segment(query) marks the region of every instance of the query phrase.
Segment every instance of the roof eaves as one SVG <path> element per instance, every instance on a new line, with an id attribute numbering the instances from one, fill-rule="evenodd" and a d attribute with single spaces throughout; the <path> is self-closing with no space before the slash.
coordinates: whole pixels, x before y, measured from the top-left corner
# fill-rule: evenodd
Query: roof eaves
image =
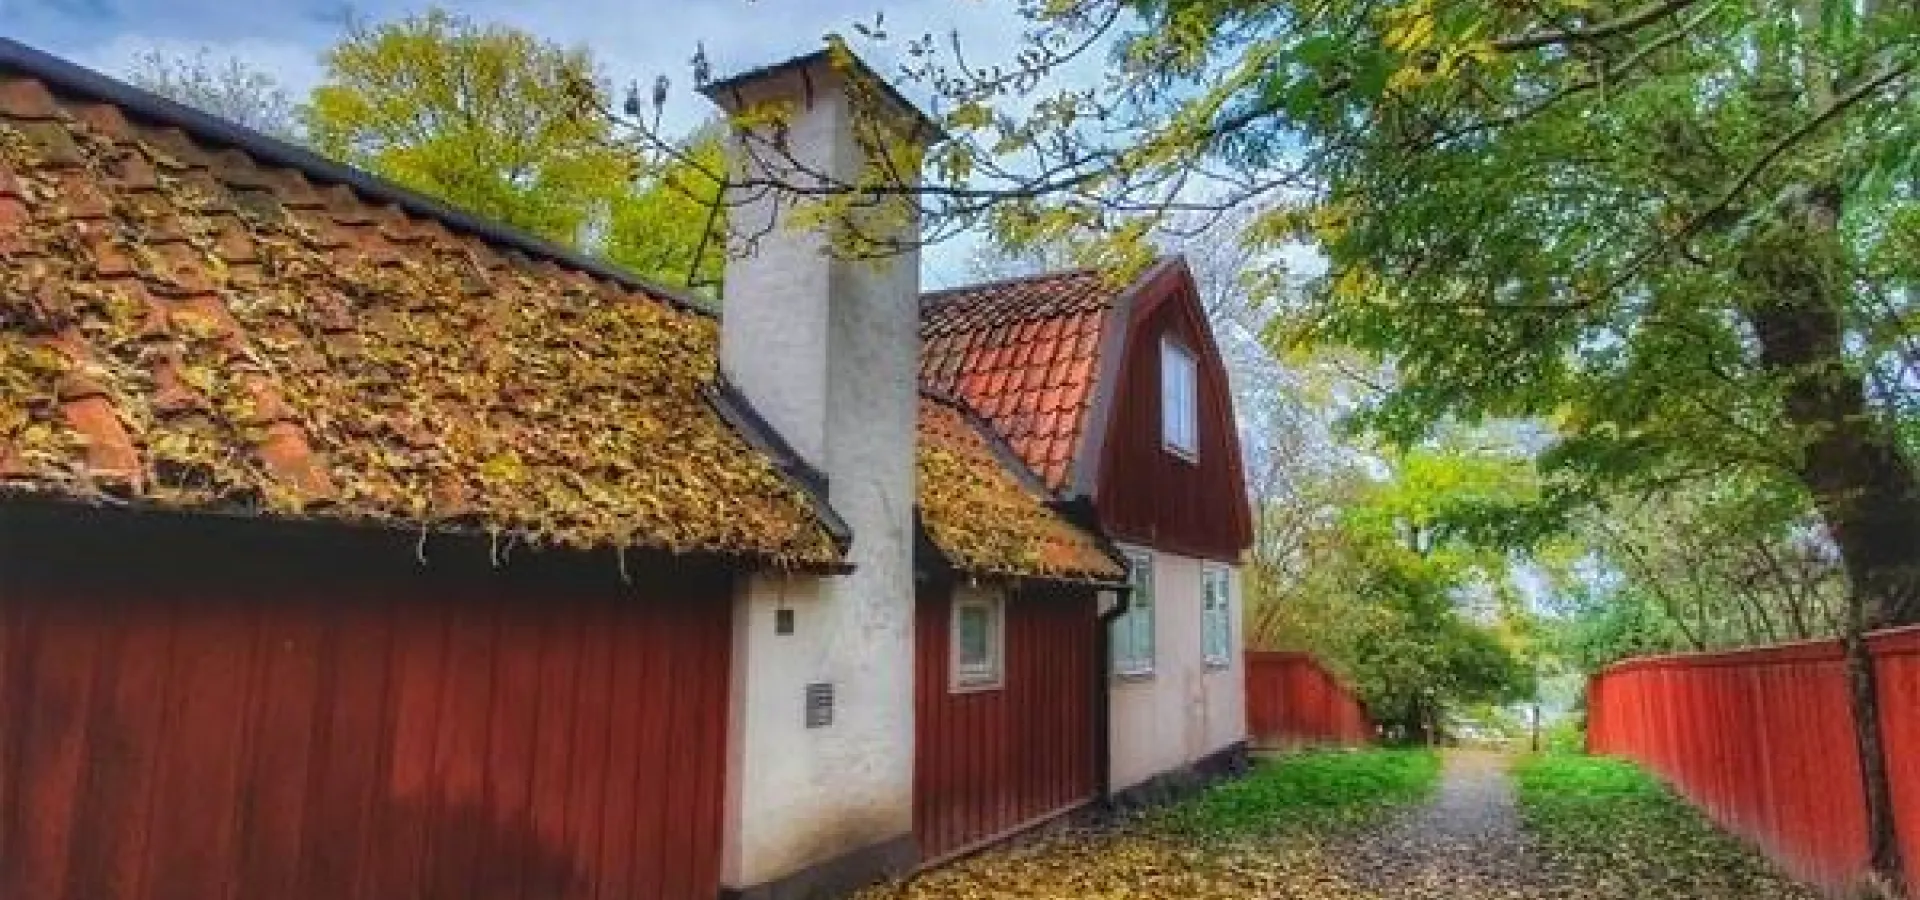
<path id="1" fill-rule="evenodd" d="M 60 493 L 18 483 L 0 483 L 0 508 L 7 511 L 36 509 L 52 512 L 84 514 L 94 512 L 184 523 L 240 523 L 253 528 L 350 530 L 368 533 L 389 533 L 401 536 L 424 566 L 429 560 L 428 538 L 497 540 L 518 537 L 517 531 L 497 531 L 467 520 L 446 520 L 412 527 L 371 517 L 357 518 L 306 516 L 263 518 L 258 508 L 233 504 L 190 507 L 181 507 L 139 498 L 127 498 L 101 492 L 84 495 Z M 745 565 L 765 559 L 761 555 L 744 551 L 697 550 L 680 552 L 659 548 L 625 548 L 607 545 L 584 547 L 552 545 L 540 548 L 540 552 L 580 554 L 609 553 L 631 558 L 698 558 L 730 565 Z M 793 571 L 840 575 L 851 567 L 844 563 L 808 563 L 794 567 Z"/>
<path id="2" fill-rule="evenodd" d="M 1098 512 L 1090 497 L 1079 496 L 1048 501 L 1048 507 L 1071 523 L 1085 530 L 1093 539 L 1098 549 L 1118 566 L 1123 573 L 1127 570 L 1129 563 L 1127 556 L 1100 525 Z M 1094 582 L 1101 584 L 1126 584 L 1124 575 L 1119 582 Z"/>
<path id="3" fill-rule="evenodd" d="M 345 185 L 370 200 L 391 203 L 412 214 L 433 219 L 492 244 L 525 252 L 659 298 L 685 311 L 708 316 L 717 314 L 710 305 L 694 296 L 652 282 L 620 268 L 511 227 L 486 220 L 368 173 L 329 159 L 314 152 L 154 94 L 6 38 L 0 36 L 0 70 L 14 70 L 40 80 L 59 91 L 114 105 L 129 117 L 179 129 L 202 141 L 239 149 L 263 163 L 298 170 L 310 180 Z"/>

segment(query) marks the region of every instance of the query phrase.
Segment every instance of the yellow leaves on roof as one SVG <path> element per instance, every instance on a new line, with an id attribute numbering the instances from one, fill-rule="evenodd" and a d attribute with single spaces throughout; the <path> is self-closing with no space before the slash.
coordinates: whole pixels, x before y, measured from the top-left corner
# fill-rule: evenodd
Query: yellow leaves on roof
<path id="1" fill-rule="evenodd" d="M 211 506 L 419 527 L 459 526 L 537 543 L 737 554 L 794 566 L 837 563 L 840 552 L 806 496 L 724 422 L 705 396 L 716 380 L 717 326 L 712 319 L 548 262 L 523 260 L 336 188 L 315 191 L 293 177 L 261 197 L 261 171 L 227 172 L 236 154 L 156 149 L 147 132 L 110 136 L 70 118 L 58 122 L 68 158 L 42 152 L 44 141 L 0 120 L 0 174 L 18 181 L 29 219 L 0 268 L 0 477 L 9 487 L 82 494 L 114 490 L 165 506 Z M 83 459 L 91 435 L 75 432 L 70 405 L 77 397 L 106 399 L 140 462 L 123 485 L 96 484 Z"/>
<path id="2" fill-rule="evenodd" d="M 918 498 L 923 524 L 931 540 L 957 569 L 970 574 L 1084 582 L 1120 582 L 1125 576 L 1120 564 L 1105 551 L 1094 534 L 1074 524 L 1047 505 L 1044 497 L 1017 478 L 997 454 L 989 437 L 972 418 L 949 402 L 923 397 L 920 410 L 918 465 Z"/>

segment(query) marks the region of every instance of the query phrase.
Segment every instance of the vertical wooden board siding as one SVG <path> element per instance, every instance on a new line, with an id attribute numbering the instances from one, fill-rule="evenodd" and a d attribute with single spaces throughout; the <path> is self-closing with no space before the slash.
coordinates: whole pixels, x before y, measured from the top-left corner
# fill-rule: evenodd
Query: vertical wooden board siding
<path id="1" fill-rule="evenodd" d="M 260 566 L 189 565 L 175 561 L 149 569 L 51 564 L 0 585 L 0 897 L 10 900 L 386 900 L 403 897 L 473 900 L 682 900 L 715 896 L 718 886 L 731 594 L 726 573 L 696 570 L 655 578 L 644 591 L 619 585 L 614 573 L 563 570 L 552 585 L 535 576 L 423 574 L 408 564 L 365 573 L 279 575 Z"/>
<path id="2" fill-rule="evenodd" d="M 425 883 L 431 836 L 425 813 L 435 790 L 434 765 L 442 713 L 443 691 L 447 683 L 450 622 L 438 609 L 406 604 L 396 611 L 393 650 L 390 714 L 393 720 L 388 789 L 393 808 L 407 813 L 392 817 L 374 854 L 375 885 L 370 892 L 373 896 L 401 896 L 405 890 Z"/>
<path id="3" fill-rule="evenodd" d="M 923 858 L 937 858 L 1090 799 L 1098 780 L 1092 746 L 1095 698 L 1092 653 L 1098 634 L 1091 592 L 1018 593 L 1006 602 L 1003 680 L 999 688 L 967 692 L 950 690 L 950 593 L 944 589 L 923 589 L 918 600 L 916 683 L 915 829 Z"/>
<path id="4" fill-rule="evenodd" d="M 127 604 L 115 607 L 107 645 L 112 667 L 109 690 L 95 702 L 91 742 L 98 750 L 87 794 L 82 798 L 84 830 L 77 837 L 83 844 L 73 858 L 68 891 L 77 896 L 129 897 L 144 882 L 149 830 L 121 824 L 145 822 L 155 791 L 157 760 L 153 755 L 136 753 L 139 735 L 159 734 L 168 726 L 164 718 L 172 628 L 165 603 L 142 604 Z"/>
<path id="5" fill-rule="evenodd" d="M 1909 884 L 1920 884 L 1920 629 L 1909 629 L 1883 636 L 1874 645 L 1878 667 L 1883 732 L 1904 859 L 1907 866 Z"/>
<path id="6" fill-rule="evenodd" d="M 502 605 L 493 657 L 493 688 L 486 714 L 484 772 L 485 791 L 484 814 L 475 812 L 489 827 L 476 823 L 473 829 L 472 894 L 493 890 L 512 897 L 520 890 L 523 859 L 513 848 L 541 841 L 534 823 L 533 802 L 535 744 L 540 740 L 538 715 L 547 698 L 541 688 L 545 626 L 560 610 L 537 611 L 539 598 L 528 598 L 535 602 L 525 605 Z"/>
<path id="7" fill-rule="evenodd" d="M 1102 524 L 1114 536 L 1172 552 L 1234 563 L 1251 543 L 1251 519 L 1241 465 L 1231 394 L 1224 366 L 1188 285 L 1176 278 L 1164 276 L 1142 290 L 1128 321 L 1117 380 L 1101 392 L 1110 397 L 1094 496 Z M 1161 400 L 1161 344 L 1167 338 L 1192 352 L 1196 357 L 1197 451 L 1191 460 L 1177 456 L 1164 446 Z"/>
<path id="8" fill-rule="evenodd" d="M 569 822 L 563 845 L 580 849 L 586 869 L 596 870 L 601 862 L 600 849 L 603 788 L 607 774 L 607 746 L 611 718 L 602 712 L 609 709 L 612 619 L 604 607 L 583 610 L 575 700 L 577 707 L 571 738 L 573 759 L 569 774 Z"/>
<path id="9" fill-rule="evenodd" d="M 449 607 L 450 633 L 435 751 L 432 789 L 422 801 L 428 822 L 475 821 L 485 806 L 488 713 L 491 709 L 496 665 L 494 639 L 496 610 L 489 605 Z M 471 894 L 470 878 L 476 861 L 478 832 L 471 826 L 429 828 L 425 858 L 424 885 L 436 896 L 456 897 Z"/>
<path id="10" fill-rule="evenodd" d="M 87 709 L 92 699 L 93 677 L 100 632 L 80 608 L 37 609 L 22 646 L 28 673 L 14 767 L 16 809 L 10 810 L 10 843 L 6 850 L 9 872 L 18 888 L 0 891 L 1 896 L 55 896 L 64 892 L 74 824 L 74 801 L 85 783 Z"/>
<path id="11" fill-rule="evenodd" d="M 1671 656 L 1625 662 L 1600 673 L 1589 683 L 1589 750 L 1636 760 L 1650 768 L 1723 825 L 1757 843 L 1787 870 L 1836 894 L 1849 890 L 1866 869 L 1865 810 L 1842 652 L 1835 642 L 1815 642 L 1730 652 Z M 1920 715 L 1920 628 L 1878 634 L 1871 642 L 1880 681 L 1882 719 L 1900 833 L 1911 879 L 1920 849 Z"/>
<path id="12" fill-rule="evenodd" d="M 1248 729 L 1252 742 L 1259 747 L 1280 748 L 1319 744 L 1356 745 L 1369 742 L 1372 730 L 1358 701 L 1339 681 L 1308 654 L 1294 652 L 1250 651 L 1245 654 Z"/>
<path id="13" fill-rule="evenodd" d="M 625 813 L 630 817 L 629 843 L 618 851 L 629 863 L 630 892 L 639 896 L 665 896 L 665 866 L 642 866 L 638 861 L 663 857 L 665 832 L 674 815 L 665 797 L 666 785 L 650 783 L 645 767 L 647 760 L 666 759 L 672 751 L 672 736 L 666 729 L 641 727 L 638 732 L 634 754 L 636 767 L 629 777 L 632 796 Z M 632 685 L 633 693 L 628 708 L 638 711 L 639 721 L 671 721 L 672 715 L 667 703 L 670 694 L 660 688 L 671 683 L 679 675 L 670 647 L 648 647 L 644 676 Z"/>

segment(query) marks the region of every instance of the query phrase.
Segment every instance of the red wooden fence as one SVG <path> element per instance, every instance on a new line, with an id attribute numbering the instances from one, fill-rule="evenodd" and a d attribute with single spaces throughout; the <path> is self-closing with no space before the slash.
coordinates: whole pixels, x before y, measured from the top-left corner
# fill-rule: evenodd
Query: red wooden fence
<path id="1" fill-rule="evenodd" d="M 1369 742 L 1373 730 L 1362 706 L 1342 683 L 1309 654 L 1289 651 L 1247 651 L 1246 656 L 1248 724 L 1251 742 L 1257 747 L 1278 748 L 1328 744 L 1352 746 Z"/>
<path id="2" fill-rule="evenodd" d="M 915 829 L 925 861 L 947 856 L 1091 799 L 1096 789 L 1097 767 L 1094 740 L 1097 625 L 1092 594 L 1021 593 L 1005 605 L 1005 668 L 1002 683 L 994 689 L 959 692 L 950 689 L 950 591 L 923 589 L 918 604 L 917 653 Z"/>
<path id="3" fill-rule="evenodd" d="M 234 532 L 200 541 L 232 548 L 217 556 L 128 529 L 117 548 L 71 531 L 71 548 L 0 524 L 0 861 L 0 896 L 13 900 L 349 900 L 361 898 L 492 900 L 713 897 L 717 890 L 730 644 L 730 591 L 726 574 L 636 576 L 642 587 L 621 587 L 607 558 L 565 573 L 524 554 L 497 575 L 477 553 L 456 577 L 414 565 L 407 535 L 365 541 L 350 554 L 289 559 Z"/>
<path id="4" fill-rule="evenodd" d="M 1854 742 L 1842 651 L 1837 642 L 1816 642 L 1738 651 L 1646 658 L 1618 664 L 1593 677 L 1589 687 L 1589 750 L 1632 759 L 1654 770 L 1726 828 L 1753 840 L 1791 874 L 1838 894 L 1848 889 L 1865 870 L 1867 854 L 1860 769 Z M 1920 874 L 1920 627 L 1881 633 L 1872 639 L 1881 688 L 1882 719 L 1909 877 Z"/>

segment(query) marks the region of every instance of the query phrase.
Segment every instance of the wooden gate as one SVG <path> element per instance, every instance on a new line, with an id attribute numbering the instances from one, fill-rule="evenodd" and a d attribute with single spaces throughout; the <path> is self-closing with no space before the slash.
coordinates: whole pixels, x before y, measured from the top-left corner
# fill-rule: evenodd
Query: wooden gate
<path id="1" fill-rule="evenodd" d="M 405 536 L 258 539 L 217 524 L 187 539 L 124 528 L 66 533 L 68 541 L 13 529 L 0 544 L 0 882 L 0 896 L 22 900 L 225 900 L 711 898 L 717 893 L 730 618 L 726 572 L 662 569 L 622 587 L 610 557 L 570 563 L 523 557 L 493 572 L 482 550 L 438 553 L 421 569 Z"/>
<path id="2" fill-rule="evenodd" d="M 1097 788 L 1095 662 L 1099 637 L 1092 591 L 1013 594 L 1004 606 L 1005 671 L 999 688 L 956 693 L 950 675 L 951 590 L 931 588 L 920 593 L 917 622 L 915 830 L 924 860 L 944 858 L 1075 807 L 1091 799 Z"/>

